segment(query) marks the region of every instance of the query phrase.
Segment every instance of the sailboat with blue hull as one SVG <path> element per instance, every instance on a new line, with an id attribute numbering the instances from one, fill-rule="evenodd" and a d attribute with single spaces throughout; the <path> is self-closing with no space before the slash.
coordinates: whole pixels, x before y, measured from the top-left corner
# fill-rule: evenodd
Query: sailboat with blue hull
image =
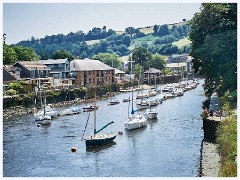
<path id="1" fill-rule="evenodd" d="M 116 138 L 117 134 L 112 133 L 102 134 L 97 134 L 108 126 L 114 123 L 113 121 L 110 122 L 106 125 L 101 128 L 102 129 L 96 130 L 96 89 L 95 89 L 94 106 L 94 134 L 91 136 L 85 139 L 86 147 L 86 148 L 90 148 L 94 147 L 101 146 L 111 143 Z"/>

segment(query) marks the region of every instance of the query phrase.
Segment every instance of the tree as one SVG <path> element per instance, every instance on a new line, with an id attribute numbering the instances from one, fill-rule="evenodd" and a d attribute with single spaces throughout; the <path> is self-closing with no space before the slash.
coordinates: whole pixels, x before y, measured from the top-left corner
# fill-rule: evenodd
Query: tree
<path id="1" fill-rule="evenodd" d="M 164 69 L 164 68 L 166 65 L 166 61 L 164 60 L 164 56 L 161 55 L 157 53 L 153 55 L 152 54 L 152 59 L 150 63 L 150 66 L 153 68 L 160 69 L 160 70 Z"/>
<path id="2" fill-rule="evenodd" d="M 163 24 L 165 25 L 160 26 L 158 34 L 160 35 L 158 36 L 164 36 L 169 35 L 169 29 L 167 24 Z"/>
<path id="3" fill-rule="evenodd" d="M 159 26 L 158 25 L 154 25 L 153 29 L 154 33 L 152 34 L 157 35 L 158 34 Z"/>
<path id="4" fill-rule="evenodd" d="M 14 46 L 13 48 L 16 53 L 17 57 L 17 60 L 22 61 L 36 61 L 40 59 L 40 58 L 32 48 L 20 46 Z"/>
<path id="5" fill-rule="evenodd" d="M 195 14 L 193 18 L 190 22 L 191 28 L 189 37 L 192 42 L 192 48 L 190 54 L 194 59 L 192 60 L 194 68 L 196 72 L 200 72 L 205 78 L 205 95 L 210 96 L 213 91 L 217 91 L 220 96 L 228 89 L 233 90 L 237 88 L 237 21 L 237 3 L 208 3 L 206 4 L 202 4 L 201 11 L 200 13 Z"/>
<path id="6" fill-rule="evenodd" d="M 116 54 L 103 53 L 100 53 L 91 57 L 93 58 L 91 59 L 95 59 L 100 61 L 112 67 L 117 68 L 119 69 L 121 66 L 121 61 L 119 60 L 119 56 Z"/>
<path id="7" fill-rule="evenodd" d="M 135 60 L 134 64 L 140 64 L 140 66 L 141 66 L 145 69 L 143 70 L 148 69 L 148 65 L 151 60 L 152 57 L 150 52 L 146 51 L 148 50 L 142 47 L 137 47 L 136 49 L 135 47 L 132 53 L 132 58 L 134 62 Z"/>
<path id="8" fill-rule="evenodd" d="M 8 65 L 13 64 L 17 61 L 17 55 L 13 48 L 8 45 L 4 43 L 3 44 L 3 64 L 5 65 L 10 64 Z"/>
<path id="9" fill-rule="evenodd" d="M 132 36 L 135 32 L 136 31 L 134 27 L 129 27 L 125 29 L 125 32 L 128 34 L 130 34 L 131 38 Z"/>
<path id="10" fill-rule="evenodd" d="M 52 56 L 53 59 L 63 59 L 67 58 L 69 60 L 73 60 L 74 58 L 74 56 L 69 52 L 65 50 L 57 50 L 59 51 L 55 51 Z"/>

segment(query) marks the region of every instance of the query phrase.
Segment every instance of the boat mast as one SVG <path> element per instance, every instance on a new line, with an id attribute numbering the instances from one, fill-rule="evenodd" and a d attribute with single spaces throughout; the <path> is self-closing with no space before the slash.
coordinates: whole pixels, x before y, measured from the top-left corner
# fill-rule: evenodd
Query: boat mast
<path id="1" fill-rule="evenodd" d="M 96 130 L 96 87 L 95 85 L 95 89 L 94 92 L 95 90 L 94 95 L 94 136 L 95 138 Z"/>
<path id="2" fill-rule="evenodd" d="M 44 108 L 44 118 L 46 114 L 46 98 L 44 93 L 43 98 L 44 96 L 44 106 L 43 104 Z"/>

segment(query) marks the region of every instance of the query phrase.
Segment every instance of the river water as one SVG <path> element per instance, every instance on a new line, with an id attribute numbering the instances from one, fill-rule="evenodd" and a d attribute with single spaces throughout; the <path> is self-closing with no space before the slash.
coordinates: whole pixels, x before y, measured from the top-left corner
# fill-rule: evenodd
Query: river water
<path id="1" fill-rule="evenodd" d="M 117 136 L 113 143 L 107 146 L 86 150 L 84 141 L 81 141 L 82 136 L 87 119 L 89 113 L 83 113 L 75 115 L 58 117 L 52 120 L 51 126 L 42 127 L 38 127 L 33 115 L 29 115 L 10 118 L 3 121 L 3 177 L 194 177 L 198 176 L 199 170 L 201 142 L 203 138 L 202 121 L 200 116 L 202 109 L 202 103 L 205 99 L 202 85 L 203 81 L 201 81 L 197 88 L 190 91 L 185 92 L 184 96 L 166 100 L 155 108 L 158 112 L 158 119 L 154 120 L 148 120 L 147 127 L 127 132 L 124 128 L 124 123 L 128 116 L 128 103 L 123 103 L 122 99 L 130 95 L 127 93 L 122 93 L 114 97 L 119 100 L 120 104 L 111 106 L 107 106 L 108 100 L 101 100 L 96 103 L 100 107 L 97 111 L 97 127 L 100 128 L 112 120 L 116 122 L 102 131 L 105 132 L 122 130 L 123 134 Z M 92 134 L 93 118 L 93 112 L 91 112 L 85 137 Z M 73 146 L 77 148 L 76 154 L 70 151 Z M 134 97 L 136 97 L 137 92 L 134 92 Z"/>

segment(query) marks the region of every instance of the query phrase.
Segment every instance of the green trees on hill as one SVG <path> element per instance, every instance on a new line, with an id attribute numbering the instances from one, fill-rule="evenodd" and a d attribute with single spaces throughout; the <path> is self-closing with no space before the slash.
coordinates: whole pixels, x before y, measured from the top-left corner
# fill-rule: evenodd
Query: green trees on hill
<path id="1" fill-rule="evenodd" d="M 32 61 L 39 60 L 39 57 L 32 48 L 25 47 L 21 46 L 15 46 L 13 47 L 8 45 L 4 43 L 3 46 L 3 63 L 4 65 L 9 64 L 13 64 L 17 61 Z"/>
<path id="2" fill-rule="evenodd" d="M 142 72 L 150 68 L 157 68 L 155 69 L 163 70 L 165 67 L 166 63 L 164 59 L 164 56 L 161 55 L 156 53 L 157 54 L 153 54 L 146 49 L 142 47 L 138 47 L 133 49 L 132 53 L 133 69 L 135 74 L 139 75 L 141 69 Z M 130 69 L 130 68 L 131 67 L 127 68 Z"/>
<path id="3" fill-rule="evenodd" d="M 3 63 L 4 65 L 8 64 L 12 64 L 16 62 L 17 60 L 17 55 L 13 48 L 10 46 L 4 43 L 3 46 Z"/>
<path id="4" fill-rule="evenodd" d="M 205 79 L 205 92 L 207 96 L 211 95 L 213 91 L 217 91 L 221 97 L 225 91 L 229 90 L 231 91 L 237 88 L 237 3 L 208 3 L 206 4 L 202 4 L 201 12 L 196 14 L 190 22 L 191 26 L 190 39 L 192 42 L 192 48 L 190 53 L 193 57 L 193 65 L 194 69 L 204 75 Z"/>
<path id="5" fill-rule="evenodd" d="M 110 66 L 115 68 L 120 69 L 121 65 L 121 63 L 119 59 L 119 56 L 117 54 L 103 53 L 99 53 L 99 54 L 92 56 L 92 59 L 100 60 L 102 62 Z"/>
<path id="6" fill-rule="evenodd" d="M 116 54 L 122 56 L 129 55 L 130 52 L 129 47 L 134 44 L 134 40 L 146 36 L 139 28 L 135 29 L 134 27 L 127 27 L 124 34 L 118 34 L 112 29 L 107 30 L 106 25 L 101 28 L 95 27 L 86 33 L 80 30 L 75 33 L 71 32 L 66 35 L 61 34 L 49 36 L 46 36 L 43 38 L 38 39 L 38 38 L 31 37 L 30 40 L 22 41 L 11 47 L 18 46 L 28 47 L 34 49 L 36 53 L 40 59 L 47 59 L 52 58 L 54 53 L 59 51 L 64 50 L 70 53 L 73 57 L 84 58 L 90 58 L 95 55 L 101 53 L 107 53 Z M 147 48 L 150 52 L 154 53 L 165 54 L 164 55 L 181 52 L 185 52 L 190 49 L 179 49 L 170 43 L 177 41 L 183 37 L 188 36 L 188 27 L 185 23 L 178 25 L 164 25 L 160 26 L 156 25 L 154 27 L 154 32 L 152 35 L 156 37 L 159 37 L 154 44 L 150 45 L 146 43 L 142 43 L 141 47 Z M 98 40 L 98 43 L 93 43 L 87 42 L 90 40 Z M 62 57 L 63 56 L 58 56 L 54 58 Z"/>
<path id="7" fill-rule="evenodd" d="M 53 59 L 63 59 L 67 58 L 69 60 L 73 60 L 74 58 L 74 56 L 70 53 L 68 51 L 62 50 L 57 50 L 59 51 L 55 51 L 52 56 Z"/>

